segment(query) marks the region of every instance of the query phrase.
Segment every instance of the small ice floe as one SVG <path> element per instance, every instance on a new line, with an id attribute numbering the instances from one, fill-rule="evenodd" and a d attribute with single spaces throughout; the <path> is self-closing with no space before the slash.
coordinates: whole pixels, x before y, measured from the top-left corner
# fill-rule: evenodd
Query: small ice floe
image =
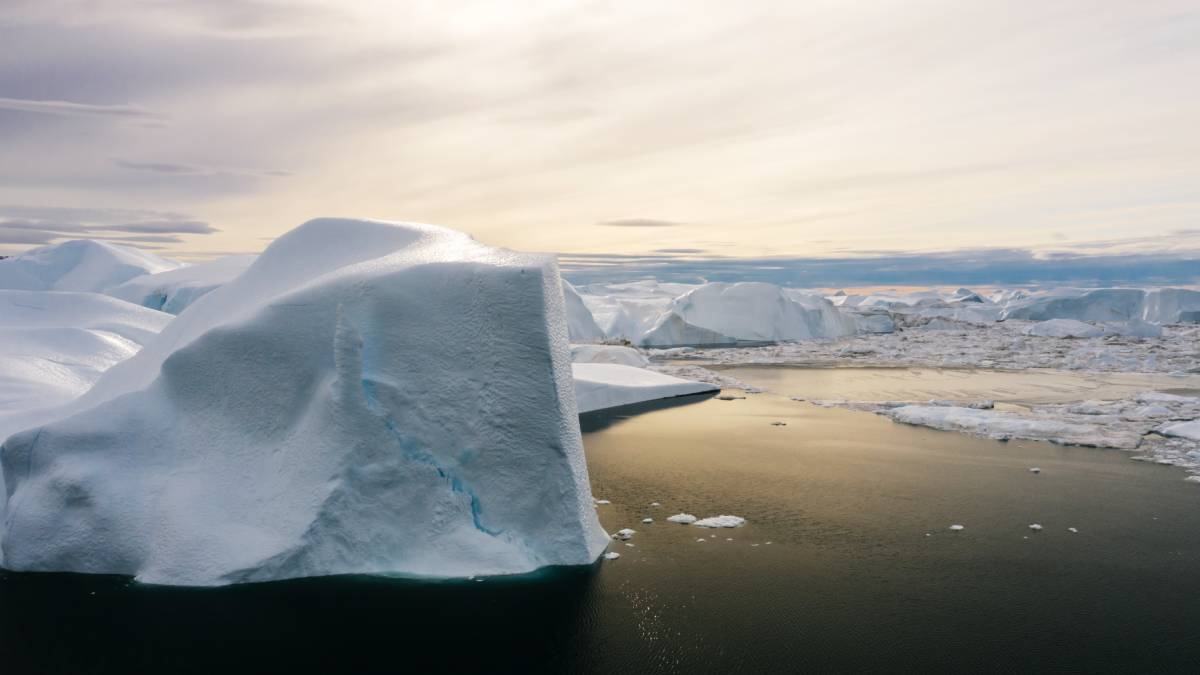
<path id="1" fill-rule="evenodd" d="M 951 524 L 953 525 L 949 526 L 949 530 L 954 531 L 962 531 L 964 528 L 964 526 L 960 524 Z"/>
<path id="2" fill-rule="evenodd" d="M 931 533 L 926 532 L 924 536 L 926 537 L 930 537 L 932 536 Z"/>
<path id="3" fill-rule="evenodd" d="M 607 560 L 614 560 L 620 558 L 620 553 L 616 552 L 606 552 L 603 557 Z"/>
<path id="4" fill-rule="evenodd" d="M 636 532 L 634 529 L 625 528 L 620 530 L 613 535 L 614 538 L 624 541 L 631 539 Z"/>
<path id="5" fill-rule="evenodd" d="M 627 542 L 626 544 L 625 542 L 625 546 L 630 547 L 635 547 L 635 545 Z"/>
<path id="6" fill-rule="evenodd" d="M 1078 533 L 1078 529 L 1074 527 L 1068 527 L 1067 530 L 1072 533 Z"/>
<path id="7" fill-rule="evenodd" d="M 648 524 L 653 522 L 653 518 L 643 518 L 641 522 L 645 524 Z"/>
<path id="8" fill-rule="evenodd" d="M 793 396 L 792 398 L 791 396 L 791 400 L 799 402 L 805 402 L 807 398 L 797 396 Z"/>
<path id="9" fill-rule="evenodd" d="M 701 543 L 707 542 L 705 538 L 697 538 L 696 542 Z"/>
<path id="10" fill-rule="evenodd" d="M 669 517 L 666 519 L 670 522 L 682 524 L 691 524 L 697 522 L 697 517 L 691 514 L 681 513 Z"/>
<path id="11" fill-rule="evenodd" d="M 770 545 L 774 542 L 770 541 L 768 541 L 764 543 L 766 544 L 764 545 Z"/>
<path id="12" fill-rule="evenodd" d="M 737 516 L 729 515 L 718 515 L 720 516 L 711 517 L 699 520 L 695 520 L 692 524 L 699 527 L 712 528 L 730 528 L 739 527 L 745 524 L 745 519 Z"/>
<path id="13" fill-rule="evenodd" d="M 770 423 L 772 424 L 770 425 L 778 427 L 786 426 L 786 422 L 779 421 L 775 421 Z"/>
<path id="14" fill-rule="evenodd" d="M 1189 476 L 1184 479 L 1186 481 L 1200 483 L 1200 475 L 1191 475 L 1193 476 Z"/>
<path id="15" fill-rule="evenodd" d="M 757 547 L 760 545 L 757 543 L 753 543 L 752 542 L 751 547 Z"/>
<path id="16" fill-rule="evenodd" d="M 742 400 L 746 398 L 745 396 L 722 395 L 718 395 L 720 396 L 714 397 L 718 400 L 725 401 Z"/>
<path id="17" fill-rule="evenodd" d="M 1042 525 L 1035 523 L 1028 526 L 1030 530 L 1035 531 L 1040 531 L 1043 529 Z"/>
<path id="18" fill-rule="evenodd" d="M 1041 470 L 1039 467 L 1031 467 L 1030 469 L 1029 467 L 1029 472 L 1036 474 L 1040 474 Z"/>
<path id="19" fill-rule="evenodd" d="M 652 507 L 659 507 L 662 505 L 658 502 L 653 502 L 649 504 Z"/>
<path id="20" fill-rule="evenodd" d="M 608 505 L 612 502 L 606 499 L 601 499 L 594 502 L 598 505 Z"/>

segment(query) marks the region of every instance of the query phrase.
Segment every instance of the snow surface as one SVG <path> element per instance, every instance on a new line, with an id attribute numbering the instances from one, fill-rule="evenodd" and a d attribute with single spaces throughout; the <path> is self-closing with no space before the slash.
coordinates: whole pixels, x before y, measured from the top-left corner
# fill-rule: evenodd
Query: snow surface
<path id="1" fill-rule="evenodd" d="M 136 249 L 93 240 L 73 240 L 57 244 L 43 246 L 0 261 L 0 289 L 43 291 L 79 291 L 98 292 L 145 274 L 153 274 L 177 268 L 180 264 Z"/>
<path id="2" fill-rule="evenodd" d="M 171 321 L 171 316 L 106 296 L 91 293 L 0 290 L 0 392 L 0 440 L 24 427 L 34 425 L 42 416 L 38 411 L 62 405 L 82 394 L 109 368 L 133 355 Z"/>
<path id="3" fill-rule="evenodd" d="M 254 262 L 257 256 L 251 255 L 236 255 L 221 258 L 208 262 L 185 266 L 154 274 L 147 274 L 133 278 L 119 285 L 106 289 L 105 293 L 146 307 L 177 315 L 202 296 L 222 286 L 238 276 Z"/>
<path id="4" fill-rule="evenodd" d="M 718 391 L 717 387 L 706 383 L 691 381 L 652 371 L 614 363 L 576 363 L 572 365 L 576 398 L 579 412 L 586 412 L 647 401 L 701 393 Z"/>
<path id="5" fill-rule="evenodd" d="M 137 354 L 105 372 L 90 390 L 62 409 L 63 419 L 13 435 L 3 445 L 3 465 L 9 497 L 3 542 L 4 564 L 11 569 L 129 574 L 151 583 L 206 585 L 344 573 L 389 573 L 438 577 L 525 572 L 546 565 L 591 563 L 610 540 L 600 527 L 592 503 L 572 392 L 563 292 L 553 260 L 485 247 L 459 233 L 427 225 L 318 219 L 278 239 L 241 276 L 198 299 Z"/>

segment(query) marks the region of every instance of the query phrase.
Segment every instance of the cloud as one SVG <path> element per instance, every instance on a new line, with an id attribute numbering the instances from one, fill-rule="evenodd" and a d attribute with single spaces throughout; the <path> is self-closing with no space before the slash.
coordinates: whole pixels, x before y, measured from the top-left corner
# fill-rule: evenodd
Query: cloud
<path id="1" fill-rule="evenodd" d="M 826 288 L 842 286 L 1001 285 L 1063 285 L 1100 286 L 1126 284 L 1165 285 L 1188 285 L 1200 283 L 1200 250 L 1161 254 L 1140 253 L 1089 255 L 1060 252 L 1046 254 L 1024 249 L 974 249 L 931 253 L 898 253 L 833 258 L 692 258 L 660 256 L 614 256 L 606 254 L 562 255 L 559 263 L 565 277 L 573 283 L 610 282 L 649 278 L 679 282 L 728 281 L 763 281 L 791 287 Z"/>
<path id="2" fill-rule="evenodd" d="M 225 175 L 275 177 L 284 177 L 292 175 L 290 171 L 278 170 L 262 170 L 243 168 L 218 167 L 179 163 L 127 160 L 122 158 L 111 158 L 112 163 L 120 168 L 133 171 L 144 171 L 162 174 L 188 176 L 204 176 Z"/>
<path id="3" fill-rule="evenodd" d="M 682 225 L 682 223 L 671 221 L 646 218 L 627 218 L 602 221 L 595 224 L 602 226 L 613 227 L 645 228 L 674 227 Z"/>
<path id="4" fill-rule="evenodd" d="M 209 235 L 220 231 L 208 223 L 178 213 L 143 210 L 0 205 L 0 244 L 41 245 L 68 238 L 89 238 L 109 241 L 142 244 L 185 244 L 182 235 Z"/>
<path id="5" fill-rule="evenodd" d="M 103 105 L 54 100 L 34 100 L 0 97 L 0 110 L 6 110 L 41 114 L 67 116 L 82 116 L 130 118 L 161 121 L 161 116 L 137 105 Z"/>

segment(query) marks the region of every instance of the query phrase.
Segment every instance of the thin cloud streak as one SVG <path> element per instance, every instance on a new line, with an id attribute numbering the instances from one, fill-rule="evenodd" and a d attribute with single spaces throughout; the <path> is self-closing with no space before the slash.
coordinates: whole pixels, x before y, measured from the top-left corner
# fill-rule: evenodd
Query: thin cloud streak
<path id="1" fill-rule="evenodd" d="M 5 110 L 50 115 L 70 116 L 132 118 L 161 121 L 162 116 L 137 105 L 103 105 L 55 100 L 32 100 L 0 97 L 0 110 Z"/>

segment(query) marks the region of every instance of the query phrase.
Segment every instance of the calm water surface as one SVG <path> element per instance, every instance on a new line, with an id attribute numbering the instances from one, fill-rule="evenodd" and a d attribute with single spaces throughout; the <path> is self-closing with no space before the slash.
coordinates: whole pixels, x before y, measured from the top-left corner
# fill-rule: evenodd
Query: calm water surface
<path id="1" fill-rule="evenodd" d="M 113 577 L 6 574 L 0 578 L 0 669 L 4 672 L 91 672 L 678 672 L 1195 672 L 1200 671 L 1200 491 L 1175 469 L 1129 461 L 1127 453 L 1026 442 L 1003 443 L 900 425 L 870 414 L 824 409 L 763 393 L 734 401 L 707 399 L 685 405 L 660 405 L 585 417 L 585 440 L 595 496 L 614 502 L 598 509 L 606 529 L 638 529 L 630 547 L 614 542 L 622 557 L 587 569 L 553 570 L 526 578 L 437 583 L 365 578 L 320 579 L 217 589 L 151 588 Z M 735 514 L 749 519 L 742 529 L 708 530 L 666 523 L 664 517 L 683 511 L 700 516 Z"/>

